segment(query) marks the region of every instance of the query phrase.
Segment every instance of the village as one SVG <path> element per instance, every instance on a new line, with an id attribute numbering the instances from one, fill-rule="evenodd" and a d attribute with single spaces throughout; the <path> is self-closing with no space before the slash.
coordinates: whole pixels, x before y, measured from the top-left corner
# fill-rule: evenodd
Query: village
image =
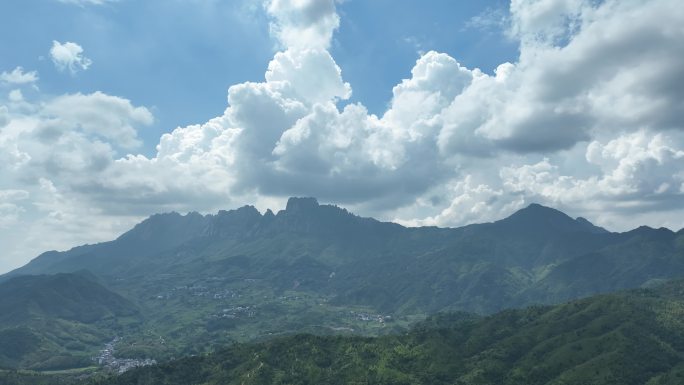
<path id="1" fill-rule="evenodd" d="M 156 296 L 156 300 L 167 300 L 176 297 L 187 295 L 194 297 L 202 297 L 216 300 L 241 298 L 242 296 L 236 291 L 228 289 L 215 289 L 213 290 L 206 286 L 201 284 L 195 284 L 191 285 L 184 285 L 176 286 L 165 292 Z"/>
<path id="2" fill-rule="evenodd" d="M 328 307 L 329 298 L 291 290 L 279 293 L 275 293 L 269 290 L 256 292 L 250 295 L 252 288 L 243 287 L 239 289 L 232 285 L 228 286 L 228 280 L 223 277 L 210 277 L 196 280 L 192 283 L 171 285 L 163 292 L 152 297 L 159 301 L 180 300 L 195 302 L 199 300 L 205 304 L 214 303 L 207 315 L 210 319 L 241 320 L 253 319 L 248 322 L 258 322 L 262 317 L 270 315 L 277 317 L 294 309 L 309 308 L 306 306 Z M 392 316 L 359 309 L 350 310 L 345 308 L 339 315 L 353 324 L 361 323 L 383 327 L 388 323 L 395 321 Z M 258 279 L 246 278 L 240 282 L 251 286 L 262 281 Z M 284 306 L 273 315 L 273 304 Z"/>
<path id="3" fill-rule="evenodd" d="M 157 361 L 153 359 L 121 359 L 114 356 L 116 344 L 123 340 L 121 337 L 115 337 L 112 341 L 106 343 L 104 349 L 101 350 L 99 356 L 92 358 L 99 365 L 110 371 L 120 374 L 137 367 L 149 366 L 157 364 Z"/>
<path id="4" fill-rule="evenodd" d="M 391 316 L 387 315 L 375 314 L 370 314 L 370 313 L 350 311 L 351 317 L 357 320 L 367 322 L 377 322 L 383 324 L 389 322 L 393 320 Z"/>
<path id="5" fill-rule="evenodd" d="M 217 315 L 217 317 L 233 319 L 238 318 L 245 316 L 249 318 L 253 318 L 256 314 L 256 309 L 255 311 L 256 306 L 236 306 L 232 307 L 223 309 L 221 313 Z"/>

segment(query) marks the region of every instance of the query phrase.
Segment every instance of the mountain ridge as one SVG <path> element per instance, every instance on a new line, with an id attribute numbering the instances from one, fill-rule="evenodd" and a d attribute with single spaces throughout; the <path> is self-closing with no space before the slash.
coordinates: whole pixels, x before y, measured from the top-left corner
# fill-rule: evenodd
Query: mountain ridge
<path id="1" fill-rule="evenodd" d="M 173 213 L 153 215 L 113 241 L 78 247 L 66 252 L 48 252 L 0 279 L 23 274 L 71 272 L 85 268 L 110 279 L 160 274 L 194 277 L 216 274 L 236 279 L 260 277 L 278 292 L 294 286 L 330 296 L 333 302 L 369 305 L 384 311 L 434 312 L 445 308 L 488 313 L 507 307 L 539 302 L 546 303 L 602 292 L 638 286 L 653 280 L 684 275 L 684 267 L 679 259 L 683 245 L 673 243 L 678 234 L 666 229 L 639 228 L 623 233 L 610 232 L 582 218 L 572 218 L 558 210 L 534 203 L 501 220 L 455 228 L 409 227 L 355 215 L 335 205 L 322 205 L 314 198 L 289 198 L 284 211 L 260 213 L 253 205 L 206 215 L 193 212 L 184 215 Z M 604 273 L 617 270 L 617 276 L 579 288 L 570 281 L 569 273 L 584 269 L 593 274 L 592 260 L 601 260 Z M 647 265 L 629 252 L 635 244 L 654 244 L 647 253 L 656 251 L 667 260 L 660 269 L 654 264 Z M 635 273 L 636 266 L 649 269 L 643 274 Z M 413 300 L 415 291 L 426 301 Z M 433 298 L 427 299 L 430 285 L 434 292 Z"/>
<path id="2" fill-rule="evenodd" d="M 141 247 L 146 254 L 162 251 L 148 248 L 142 241 L 151 241 L 153 236 L 161 237 L 160 234 L 151 234 L 151 229 L 164 235 L 164 241 L 172 241 L 163 247 L 167 249 L 201 236 L 228 236 L 242 233 L 259 224 L 272 224 L 274 220 L 280 220 L 280 230 L 288 227 L 291 223 L 281 223 L 289 219 L 306 217 L 323 213 L 340 218 L 351 219 L 362 222 L 389 225 L 396 228 L 415 229 L 461 230 L 473 226 L 504 226 L 514 228 L 519 227 L 532 218 L 539 217 L 541 213 L 553 213 L 555 222 L 549 222 L 553 225 L 560 220 L 565 223 L 551 227 L 570 229 L 576 231 L 587 230 L 604 233 L 609 231 L 592 224 L 584 218 L 573 219 L 560 211 L 534 203 L 517 211 L 508 217 L 494 222 L 473 224 L 459 227 L 437 227 L 433 226 L 407 227 L 391 222 L 379 221 L 372 218 L 356 216 L 348 211 L 335 205 L 320 205 L 316 198 L 303 198 L 291 197 L 288 201 L 285 209 L 275 214 L 269 209 L 262 215 L 254 206 L 246 205 L 233 210 L 220 210 L 215 214 L 202 215 L 196 212 L 190 212 L 184 215 L 174 212 L 155 214 L 142 221 L 112 241 L 78 246 L 63 252 L 53 250 L 44 252 L 24 266 L 4 274 L 4 276 L 12 276 L 29 265 L 47 257 L 52 258 L 71 252 L 82 254 L 90 252 L 93 248 L 121 241 L 135 242 L 131 247 Z M 548 223 L 540 224 L 535 229 L 548 230 Z M 302 230 L 301 225 L 295 228 Z M 569 223 L 577 225 L 572 227 Z"/>

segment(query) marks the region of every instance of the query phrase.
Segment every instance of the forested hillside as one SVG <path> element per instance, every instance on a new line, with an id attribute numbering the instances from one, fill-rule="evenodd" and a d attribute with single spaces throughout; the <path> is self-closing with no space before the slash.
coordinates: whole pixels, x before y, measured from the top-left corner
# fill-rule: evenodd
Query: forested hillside
<path id="1" fill-rule="evenodd" d="M 117 377 L 90 382 L 97 385 L 160 384 L 176 385 L 209 384 L 496 384 L 506 385 L 578 384 L 680 384 L 684 382 L 684 282 L 678 281 L 653 289 L 645 289 L 593 297 L 555 306 L 537 306 L 519 310 L 509 310 L 481 318 L 460 314 L 435 316 L 418 325 L 410 333 L 374 338 L 300 335 L 281 338 L 258 344 L 239 344 L 207 356 L 186 358 L 155 367 L 138 369 Z"/>

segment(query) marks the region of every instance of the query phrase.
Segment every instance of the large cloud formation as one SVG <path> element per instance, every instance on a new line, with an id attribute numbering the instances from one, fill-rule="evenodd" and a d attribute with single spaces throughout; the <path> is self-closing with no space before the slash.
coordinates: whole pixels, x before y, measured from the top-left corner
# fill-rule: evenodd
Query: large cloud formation
<path id="1" fill-rule="evenodd" d="M 0 184 L 0 227 L 20 223 L 34 246 L 37 231 L 69 233 L 59 247 L 82 240 L 76 234 L 88 227 L 88 240 L 104 239 L 144 215 L 165 210 L 213 210 L 250 203 L 263 207 L 280 204 L 289 195 L 308 195 L 349 206 L 356 211 L 412 225 L 456 225 L 497 219 L 533 201 L 551 205 L 617 230 L 643 224 L 684 227 L 684 55 L 684 10 L 673 0 L 632 1 L 546 0 L 512 0 L 508 35 L 520 42 L 520 57 L 515 63 L 503 63 L 491 74 L 465 67 L 450 55 L 431 51 L 419 57 L 409 77 L 393 88 L 393 98 L 382 116 L 371 115 L 361 103 L 347 103 L 352 91 L 328 50 L 339 23 L 335 0 L 271 0 L 264 7 L 272 19 L 271 31 L 282 48 L 268 65 L 263 82 L 233 85 L 228 91 L 228 105 L 223 114 L 203 124 L 180 127 L 162 136 L 153 157 L 128 153 L 139 144 L 136 131 L 154 119 L 147 108 L 133 106 L 130 101 L 101 93 L 64 95 L 44 102 L 9 101 L 0 110 L 0 153 L 8 167 L 0 173 L 5 184 Z M 29 249 L 16 246 L 16 255 Z"/>

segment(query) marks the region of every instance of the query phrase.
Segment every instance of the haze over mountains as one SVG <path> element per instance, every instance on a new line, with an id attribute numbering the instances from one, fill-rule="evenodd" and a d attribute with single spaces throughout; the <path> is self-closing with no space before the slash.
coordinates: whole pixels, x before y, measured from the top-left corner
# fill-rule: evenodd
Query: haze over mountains
<path id="1" fill-rule="evenodd" d="M 337 206 L 321 205 L 313 198 L 290 198 L 285 211 L 261 213 L 251 206 L 210 215 L 169 213 L 153 215 L 113 241 L 77 247 L 66 252 L 46 252 L 23 267 L 0 277 L 0 308 L 11 307 L 16 298 L 27 305 L 0 319 L 0 333 L 13 333 L 15 341 L 53 341 L 54 345 L 36 344 L 14 357 L 4 357 L 4 367 L 38 367 L 38 351 L 46 351 L 63 358 L 50 367 L 61 368 L 82 364 L 115 336 L 126 336 L 118 350 L 123 357 L 165 359 L 214 350 L 230 342 L 260 340 L 279 334 L 297 333 L 378 335 L 399 331 L 433 313 L 457 310 L 488 315 L 507 308 L 557 303 L 598 293 L 656 285 L 663 281 L 684 276 L 684 232 L 642 227 L 623 233 L 612 233 L 581 218 L 574 219 L 557 210 L 534 204 L 499 221 L 456 228 L 419 227 L 411 228 L 357 216 Z M 39 327 L 30 326 L 35 319 L 54 319 L 73 328 L 90 330 L 86 339 L 78 332 L 64 333 L 58 338 Z M 66 295 L 50 285 L 60 279 L 76 289 L 95 297 Z M 56 304 L 61 312 L 51 313 L 45 303 Z M 69 318 L 71 313 L 89 315 L 78 319 Z M 22 297 L 15 294 L 21 286 Z"/>

